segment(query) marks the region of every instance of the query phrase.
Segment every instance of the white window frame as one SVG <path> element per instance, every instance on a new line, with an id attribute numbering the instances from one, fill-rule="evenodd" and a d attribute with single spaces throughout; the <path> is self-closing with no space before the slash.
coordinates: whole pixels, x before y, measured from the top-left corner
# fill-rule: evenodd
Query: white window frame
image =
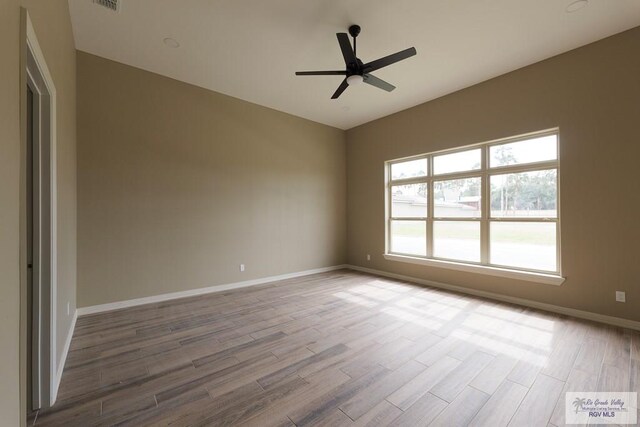
<path id="1" fill-rule="evenodd" d="M 562 275 L 561 261 L 560 158 L 559 154 L 560 140 L 559 128 L 547 130 L 445 150 L 387 161 L 385 163 L 385 259 L 456 270 L 516 279 L 554 285 L 561 285 L 565 279 Z M 489 262 L 490 252 L 490 226 L 491 222 L 519 222 L 556 223 L 556 271 L 546 271 L 493 264 Z M 547 170 L 557 170 L 557 214 L 555 218 L 507 217 L 491 217 L 490 202 L 490 177 L 496 175 Z M 480 223 L 480 262 L 462 261 L 435 257 L 433 253 L 434 225 L 435 221 L 476 221 Z M 481 178 L 481 213 L 479 217 L 434 217 L 434 182 L 438 181 L 471 178 Z M 555 160 L 491 167 L 489 163 L 490 148 L 495 146 L 522 141 L 555 134 L 557 141 L 557 154 Z M 428 209 L 426 217 L 392 217 L 392 186 L 409 184 L 428 184 L 427 203 Z M 426 256 L 391 252 L 391 223 L 395 221 L 417 221 L 426 223 Z M 451 154 L 481 148 L 481 165 L 480 169 L 434 175 L 434 157 L 445 154 Z M 428 168 L 426 176 L 392 180 L 391 165 L 419 159 L 427 159 Z"/>

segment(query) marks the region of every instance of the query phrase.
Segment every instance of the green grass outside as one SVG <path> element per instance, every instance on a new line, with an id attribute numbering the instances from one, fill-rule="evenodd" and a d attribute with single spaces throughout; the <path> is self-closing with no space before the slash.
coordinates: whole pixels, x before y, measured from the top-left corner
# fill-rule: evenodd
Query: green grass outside
<path id="1" fill-rule="evenodd" d="M 555 244 L 555 224 L 551 223 L 518 223 L 502 222 L 498 223 L 494 222 L 492 228 L 492 240 L 496 240 L 502 243 L 515 243 L 543 245 L 547 246 Z M 451 239 L 470 239 L 474 240 L 478 238 L 477 224 L 466 222 L 436 222 L 434 225 L 439 236 Z M 409 237 L 420 237 L 424 236 L 425 222 L 421 221 L 406 221 L 393 223 L 393 234 L 398 236 Z"/>

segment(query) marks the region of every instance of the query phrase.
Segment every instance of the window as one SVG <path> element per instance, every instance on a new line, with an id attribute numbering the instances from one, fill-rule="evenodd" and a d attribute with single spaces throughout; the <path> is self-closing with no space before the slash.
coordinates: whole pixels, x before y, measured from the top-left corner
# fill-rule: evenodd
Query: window
<path id="1" fill-rule="evenodd" d="M 533 135 L 494 142 L 388 162 L 387 254 L 474 265 L 554 275 L 560 275 L 558 178 L 559 170 L 557 131 L 548 131 Z"/>

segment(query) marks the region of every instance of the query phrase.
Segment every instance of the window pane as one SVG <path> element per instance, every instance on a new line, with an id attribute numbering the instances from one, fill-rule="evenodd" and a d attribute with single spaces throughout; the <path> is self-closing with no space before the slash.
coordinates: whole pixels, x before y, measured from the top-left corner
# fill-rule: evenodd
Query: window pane
<path id="1" fill-rule="evenodd" d="M 442 181 L 438 181 L 434 182 L 434 211 L 435 217 L 481 217 L 481 177 L 472 178 Z"/>
<path id="2" fill-rule="evenodd" d="M 427 189 L 428 185 L 425 182 L 420 184 L 416 184 L 392 186 L 392 217 L 427 217 Z"/>
<path id="3" fill-rule="evenodd" d="M 490 167 L 493 167 L 553 160 L 557 159 L 557 135 L 550 135 L 506 144 L 490 146 Z"/>
<path id="4" fill-rule="evenodd" d="M 405 254 L 426 256 L 426 225 L 425 221 L 392 221 L 391 228 L 391 252 Z"/>
<path id="5" fill-rule="evenodd" d="M 434 157 L 434 174 L 440 174 L 457 172 L 480 169 L 481 165 L 481 150 L 479 149 L 472 150 L 437 156 Z"/>
<path id="6" fill-rule="evenodd" d="M 480 222 L 474 221 L 436 221 L 434 224 L 434 257 L 443 258 L 458 260 L 480 262 Z"/>
<path id="7" fill-rule="evenodd" d="M 490 177 L 491 197 L 491 217 L 528 217 L 557 218 L 557 169 L 530 172 L 495 175 Z"/>
<path id="8" fill-rule="evenodd" d="M 490 229 L 490 260 L 492 264 L 525 268 L 547 271 L 556 271 L 556 223 L 502 222 L 491 222 Z"/>
<path id="9" fill-rule="evenodd" d="M 393 163 L 391 166 L 391 180 L 404 179 L 425 176 L 427 175 L 427 159 L 419 159 L 400 163 Z"/>

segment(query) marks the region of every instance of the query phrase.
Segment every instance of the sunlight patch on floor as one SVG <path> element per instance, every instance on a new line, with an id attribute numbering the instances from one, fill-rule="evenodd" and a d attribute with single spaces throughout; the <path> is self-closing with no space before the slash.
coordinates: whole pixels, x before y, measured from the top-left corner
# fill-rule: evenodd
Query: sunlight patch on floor
<path id="1" fill-rule="evenodd" d="M 429 329 L 436 330 L 443 326 L 443 323 L 428 319 L 422 316 L 415 315 L 408 312 L 395 307 L 384 307 L 381 311 L 387 314 L 389 314 L 400 319 Z"/>
<path id="2" fill-rule="evenodd" d="M 548 360 L 548 355 L 541 354 L 531 351 L 519 346 L 510 344 L 506 342 L 497 340 L 476 334 L 469 334 L 459 330 L 455 330 L 451 335 L 457 338 L 482 348 L 486 349 L 489 354 L 500 354 L 524 361 L 533 365 L 542 367 L 546 365 Z"/>
<path id="3" fill-rule="evenodd" d="M 368 307 L 374 307 L 378 305 L 378 303 L 362 297 L 345 292 L 340 292 L 332 294 L 341 299 L 360 305 Z"/>

